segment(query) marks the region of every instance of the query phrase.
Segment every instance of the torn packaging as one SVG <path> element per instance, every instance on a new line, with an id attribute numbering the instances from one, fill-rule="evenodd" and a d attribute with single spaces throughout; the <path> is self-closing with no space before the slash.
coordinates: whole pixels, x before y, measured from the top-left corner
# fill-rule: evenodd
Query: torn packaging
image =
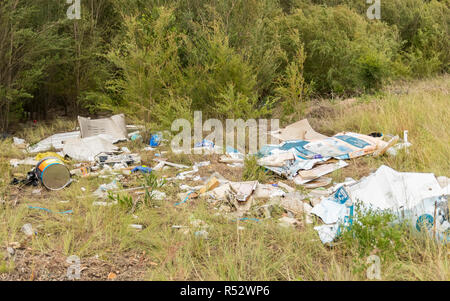
<path id="1" fill-rule="evenodd" d="M 294 182 L 299 185 L 301 185 L 312 181 L 322 176 L 330 173 L 343 167 L 345 167 L 349 165 L 345 161 L 339 160 L 337 163 L 323 164 L 316 167 L 310 170 L 308 170 L 300 171 L 296 177 L 294 178 Z"/>
<path id="2" fill-rule="evenodd" d="M 333 157 L 339 159 L 348 159 L 366 155 L 374 152 L 378 149 L 384 149 L 389 144 L 380 138 L 377 138 L 361 134 L 349 132 L 343 132 L 328 138 L 313 141 L 305 145 L 304 148 L 314 153 L 322 155 L 324 157 Z"/>
<path id="3" fill-rule="evenodd" d="M 344 187 L 341 187 L 329 197 L 323 200 L 312 208 L 311 213 L 320 217 L 326 225 L 317 226 L 313 228 L 318 232 L 320 238 L 323 243 L 330 243 L 338 236 L 339 236 L 343 227 L 348 228 L 353 224 L 354 207 L 353 203 Z"/>
<path id="4" fill-rule="evenodd" d="M 258 181 L 250 181 L 246 182 L 234 182 L 230 183 L 231 190 L 235 193 L 236 197 L 236 199 L 240 202 L 246 202 L 250 196 L 256 188 Z"/>
<path id="5" fill-rule="evenodd" d="M 264 166 L 268 166 L 281 167 L 285 165 L 285 161 L 290 160 L 294 160 L 295 158 L 293 153 L 288 151 L 286 152 L 281 152 L 277 154 L 270 155 L 258 160 L 258 164 Z"/>
<path id="6" fill-rule="evenodd" d="M 293 140 L 303 140 L 310 141 L 314 140 L 327 138 L 327 136 L 321 134 L 316 132 L 310 125 L 307 119 L 302 120 L 297 122 L 290 125 L 283 129 L 276 131 L 270 133 L 274 138 L 279 139 L 282 141 Z"/>
<path id="7" fill-rule="evenodd" d="M 312 189 L 326 186 L 332 183 L 332 178 L 325 177 L 321 177 L 314 180 L 303 185 L 304 187 L 308 189 Z"/>
<path id="8" fill-rule="evenodd" d="M 354 202 L 360 202 L 363 206 L 363 210 L 371 209 L 391 212 L 397 216 L 399 220 L 408 220 L 420 230 L 424 222 L 435 225 L 434 233 L 438 239 L 448 241 L 450 226 L 448 218 L 448 203 L 446 193 L 441 187 L 433 174 L 398 172 L 388 167 L 383 165 L 374 173 L 356 183 L 345 187 L 341 186 L 331 197 L 325 199 L 313 208 L 312 212 L 321 218 L 327 225 L 315 227 L 323 243 L 331 242 L 335 237 L 339 236 L 342 226 L 350 226 L 353 221 L 353 212 L 349 210 Z M 432 230 L 428 224 L 428 230 Z"/>
<path id="9" fill-rule="evenodd" d="M 296 214 L 301 214 L 306 211 L 309 211 L 309 207 L 307 210 L 308 205 L 303 202 L 303 199 L 305 199 L 304 195 L 297 191 L 285 194 L 283 198 L 280 199 L 280 205 L 287 210 L 292 212 Z"/>
<path id="10" fill-rule="evenodd" d="M 382 164 L 376 172 L 362 179 L 354 185 L 351 185 L 347 190 L 354 201 L 358 200 L 374 209 L 411 209 L 423 200 L 423 199 L 443 194 L 442 189 L 439 184 L 434 175 L 430 173 L 416 173 L 398 172 Z"/>

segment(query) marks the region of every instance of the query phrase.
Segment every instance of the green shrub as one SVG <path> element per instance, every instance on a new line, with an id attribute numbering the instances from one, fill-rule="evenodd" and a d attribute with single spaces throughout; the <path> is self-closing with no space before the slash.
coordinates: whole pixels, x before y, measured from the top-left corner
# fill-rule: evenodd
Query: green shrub
<path id="1" fill-rule="evenodd" d="M 382 75 L 387 75 L 391 73 L 389 69 L 394 65 L 400 44 L 396 30 L 378 22 L 371 23 L 364 17 L 344 6 L 331 7 L 311 6 L 301 10 L 297 10 L 287 17 L 283 25 L 287 28 L 295 28 L 305 46 L 306 58 L 304 65 L 304 74 L 307 82 L 313 81 L 319 93 L 331 92 L 340 94 L 347 93 L 363 92 L 367 89 L 380 86 L 383 80 Z M 297 49 L 289 49 L 290 53 Z"/>
<path id="2" fill-rule="evenodd" d="M 264 167 L 258 165 L 257 162 L 257 157 L 255 156 L 247 156 L 244 161 L 244 166 L 242 178 L 245 181 L 251 181 L 256 180 L 260 182 L 260 183 L 264 183 L 268 178 L 268 176 L 265 171 Z"/>
<path id="3" fill-rule="evenodd" d="M 369 256 L 375 249 L 381 258 L 395 258 L 398 251 L 405 247 L 407 239 L 405 239 L 409 234 L 409 227 L 405 224 L 395 222 L 398 219 L 392 213 L 375 211 L 370 209 L 365 208 L 360 204 L 355 204 L 355 218 L 349 230 L 343 232 L 341 239 L 346 246 L 354 250 L 362 258 Z"/>

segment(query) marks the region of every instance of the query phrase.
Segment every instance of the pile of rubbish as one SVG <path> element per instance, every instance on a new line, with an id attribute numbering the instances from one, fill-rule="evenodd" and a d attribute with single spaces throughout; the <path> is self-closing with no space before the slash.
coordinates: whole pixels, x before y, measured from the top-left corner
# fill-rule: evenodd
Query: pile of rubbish
<path id="1" fill-rule="evenodd" d="M 163 150 L 155 155 L 153 167 L 142 165 L 140 154 L 133 153 L 126 147 L 119 148 L 115 144 L 121 141 L 142 139 L 137 126 L 126 126 L 124 114 L 100 119 L 78 118 L 80 130 L 53 135 L 32 146 L 27 145 L 23 139 L 14 138 L 14 144 L 30 154 L 37 153 L 37 155 L 21 160 L 14 159 L 10 162 L 14 167 L 22 164 L 35 166 L 23 180 L 14 179 L 13 184 L 21 183 L 37 185 L 38 181 L 49 190 L 60 190 L 70 185 L 73 176 L 80 177 L 94 176 L 103 178 L 112 173 L 115 178 L 108 184 L 102 184 L 92 195 L 100 200 L 106 198 L 109 191 L 138 191 L 145 187 L 136 187 L 120 190 L 118 183 L 127 176 L 137 172 L 147 174 L 172 168 L 179 170 L 176 176 L 164 179 L 180 188 L 174 206 L 183 206 L 195 199 L 205 200 L 217 209 L 217 214 L 233 220 L 248 220 L 259 221 L 274 217 L 275 208 L 281 208 L 285 211 L 278 221 L 282 227 L 302 227 L 301 219 L 308 225 L 318 221 L 323 223 L 314 227 L 323 243 L 331 243 L 353 224 L 359 222 L 355 206 L 361 203 L 366 210 L 392 213 L 398 217 L 398 222 L 408 221 L 417 231 L 428 231 L 437 241 L 448 242 L 450 231 L 448 198 L 450 185 L 448 177 L 435 177 L 429 173 L 412 173 L 398 172 L 384 165 L 374 172 L 358 181 L 347 177 L 343 183 L 333 183 L 331 178 L 326 175 L 349 165 L 348 160 L 364 156 L 380 156 L 386 153 L 395 156 L 400 149 L 411 147 L 405 130 L 402 142 L 399 137 L 373 133 L 367 135 L 351 132 L 342 132 L 330 137 L 317 133 L 305 118 L 283 129 L 268 133 L 282 143 L 265 145 L 258 151 L 258 165 L 279 176 L 284 180 L 265 184 L 254 181 L 233 182 L 227 179 L 216 171 L 207 177 L 201 177 L 198 171 L 211 165 L 210 161 L 197 162 L 191 166 L 169 162 L 162 158 Z M 246 156 L 228 145 L 218 161 L 230 168 L 243 168 Z M 194 150 L 212 155 L 217 148 L 212 141 L 204 140 L 194 145 Z M 164 142 L 162 133 L 154 133 L 144 151 L 155 150 Z M 153 190 L 150 195 L 159 200 L 167 199 L 164 192 Z M 66 157 L 78 162 L 71 171 L 66 167 Z M 118 203 L 98 200 L 92 205 L 109 206 Z M 206 229 L 202 228 L 196 235 L 207 237 Z M 300 185 L 309 190 L 298 191 L 294 185 Z M 202 184 L 194 186 L 187 185 L 188 181 Z M 291 181 L 292 185 L 287 185 L 285 181 Z"/>
<path id="2" fill-rule="evenodd" d="M 269 145 L 263 146 L 259 152 L 260 157 L 258 164 L 277 174 L 295 182 L 298 185 L 310 184 L 305 187 L 317 187 L 329 185 L 331 181 L 323 176 L 344 167 L 348 166 L 347 160 L 367 155 L 371 155 L 378 156 L 383 154 L 399 140 L 399 136 L 394 136 L 387 142 L 383 140 L 383 134 L 379 133 L 374 133 L 367 135 L 349 132 L 338 133 L 332 137 L 325 136 L 314 131 L 306 119 L 304 119 L 276 132 L 271 132 L 272 136 L 283 141 L 278 145 Z"/>
<path id="3" fill-rule="evenodd" d="M 29 154 L 38 153 L 33 157 L 29 157 L 23 160 L 11 159 L 10 164 L 15 167 L 19 165 L 31 165 L 36 166 L 29 173 L 26 180 L 13 179 L 13 183 L 32 184 L 36 186 L 37 180 L 41 182 L 43 186 L 50 190 L 60 190 L 71 184 L 71 175 L 85 176 L 90 175 L 99 175 L 96 170 L 115 170 L 130 169 L 129 166 L 138 164 L 142 161 L 139 155 L 130 153 L 129 149 L 125 147 L 120 149 L 113 144 L 121 141 L 125 141 L 132 137 L 136 137 L 139 132 L 137 126 L 126 126 L 124 113 L 112 117 L 92 120 L 88 118 L 78 117 L 80 130 L 78 131 L 56 134 L 49 137 L 32 146 L 27 145 L 25 140 L 14 137 L 14 144 L 20 148 L 24 148 L 24 152 Z M 67 167 L 65 157 L 82 162 L 75 165 L 75 169 L 69 171 Z M 129 129 L 134 132 L 128 133 Z"/>

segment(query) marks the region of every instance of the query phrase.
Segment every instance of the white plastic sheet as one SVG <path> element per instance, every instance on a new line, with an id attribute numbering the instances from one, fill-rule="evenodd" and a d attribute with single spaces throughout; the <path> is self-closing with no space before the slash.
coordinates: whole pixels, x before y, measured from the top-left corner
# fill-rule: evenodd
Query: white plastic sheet
<path id="1" fill-rule="evenodd" d="M 360 201 L 367 206 L 376 209 L 392 209 L 396 210 L 403 209 L 411 209 L 424 199 L 442 194 L 442 190 L 433 173 L 412 173 L 398 172 L 387 166 L 382 165 L 375 173 L 364 178 L 354 185 L 351 186 L 347 189 L 353 201 Z"/>
<path id="2" fill-rule="evenodd" d="M 95 156 L 99 154 L 104 152 L 108 153 L 117 151 L 119 148 L 113 145 L 112 141 L 116 140 L 107 135 L 98 135 L 94 136 L 85 138 L 75 138 L 65 141 L 63 151 L 64 155 L 68 155 L 70 157 L 75 160 L 84 161 L 95 162 Z"/>
<path id="3" fill-rule="evenodd" d="M 33 153 L 44 152 L 49 150 L 52 148 L 59 150 L 63 149 L 64 145 L 64 142 L 70 139 L 77 138 L 81 137 L 80 136 L 80 131 L 75 131 L 71 132 L 63 133 L 56 134 L 42 140 L 36 144 L 29 147 L 27 150 L 29 153 Z"/>

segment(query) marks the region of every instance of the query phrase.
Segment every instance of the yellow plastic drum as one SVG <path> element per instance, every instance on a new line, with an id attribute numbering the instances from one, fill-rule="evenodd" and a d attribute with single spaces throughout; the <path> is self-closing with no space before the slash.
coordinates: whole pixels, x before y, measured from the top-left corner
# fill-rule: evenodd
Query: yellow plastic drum
<path id="1" fill-rule="evenodd" d="M 50 190 L 58 190 L 62 189 L 67 186 L 70 182 L 70 172 L 69 170 L 60 159 L 53 157 L 47 157 L 42 160 L 37 164 L 35 172 L 38 178 L 41 182 L 43 186 Z"/>

